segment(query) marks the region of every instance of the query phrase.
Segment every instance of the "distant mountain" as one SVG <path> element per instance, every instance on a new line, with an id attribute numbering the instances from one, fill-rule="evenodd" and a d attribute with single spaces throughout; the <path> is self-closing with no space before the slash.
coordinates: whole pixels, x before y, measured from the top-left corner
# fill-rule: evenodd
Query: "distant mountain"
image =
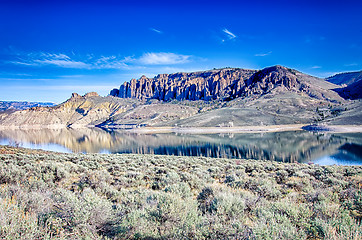
<path id="1" fill-rule="evenodd" d="M 49 107 L 57 105 L 55 103 L 45 102 L 35 102 L 17 101 L 0 101 L 0 111 L 15 110 L 23 110 L 34 107 Z"/>
<path id="2" fill-rule="evenodd" d="M 344 85 L 344 84 L 348 86 L 361 80 L 362 80 L 362 71 L 358 71 L 360 72 L 352 72 L 340 73 L 330 77 L 326 78 L 326 80 L 332 83 L 339 85 Z"/>
<path id="3" fill-rule="evenodd" d="M 340 73 L 326 79 L 326 80 L 332 83 L 340 85 L 340 87 L 335 89 L 336 92 L 342 97 L 346 99 L 358 99 L 362 98 L 362 71 L 358 71 L 360 72 L 356 72 Z"/>

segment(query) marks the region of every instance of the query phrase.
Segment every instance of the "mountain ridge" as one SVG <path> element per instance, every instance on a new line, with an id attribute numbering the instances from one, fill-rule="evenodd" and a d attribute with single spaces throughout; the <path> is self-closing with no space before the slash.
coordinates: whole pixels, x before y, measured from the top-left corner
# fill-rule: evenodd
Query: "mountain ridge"
<path id="1" fill-rule="evenodd" d="M 356 71 L 352 72 L 348 72 L 338 73 L 332 76 L 325 78 L 327 79 L 325 80 L 338 85 L 343 85 L 343 84 L 347 85 L 347 86 L 359 81 L 362 80 L 362 71 Z"/>
<path id="2" fill-rule="evenodd" d="M 335 89 L 336 92 L 341 96 L 346 99 L 361 99 L 362 97 L 362 71 L 358 71 L 356 72 L 352 72 L 340 73 L 330 77 L 326 79 L 327 81 L 340 85 L 340 87 Z"/>
<path id="3" fill-rule="evenodd" d="M 0 113 L 0 128 L 65 128 L 98 127 L 111 130 L 118 129 L 138 128 L 146 126 L 163 127 L 209 127 L 234 126 L 263 126 L 297 124 L 326 123 L 341 125 L 361 125 L 362 121 L 361 105 L 360 101 L 347 101 L 335 92 L 340 86 L 316 77 L 305 74 L 296 70 L 277 65 L 260 70 L 253 70 L 236 68 L 216 69 L 205 71 L 186 73 L 160 74 L 153 78 L 142 77 L 125 83 L 118 89 L 112 90 L 109 96 L 103 97 L 94 92 L 88 93 L 82 96 L 75 93 L 66 101 L 54 107 L 37 107 L 10 113 Z"/>
<path id="4" fill-rule="evenodd" d="M 263 95 L 278 87 L 283 87 L 289 91 L 303 92 L 314 98 L 323 99 L 327 99 L 331 101 L 340 101 L 339 97 L 331 91 L 325 91 L 338 87 L 338 86 L 320 79 L 301 73 L 301 72 L 278 65 L 258 70 L 253 70 L 237 68 L 231 68 L 217 69 L 199 72 L 166 74 L 160 74 L 151 79 L 144 76 L 138 79 L 133 79 L 128 82 L 124 82 L 119 89 L 113 89 L 110 93 L 110 95 L 122 98 L 155 99 L 164 101 L 177 100 L 206 100 L 206 101 L 219 99 L 224 100 L 229 100 L 241 97 L 247 97 L 251 95 Z M 324 87 L 319 87 L 323 81 Z"/>

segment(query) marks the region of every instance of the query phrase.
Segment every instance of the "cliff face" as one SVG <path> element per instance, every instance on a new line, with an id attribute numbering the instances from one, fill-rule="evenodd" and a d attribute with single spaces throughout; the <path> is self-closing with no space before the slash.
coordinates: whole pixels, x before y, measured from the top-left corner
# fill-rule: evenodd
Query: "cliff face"
<path id="1" fill-rule="evenodd" d="M 240 95 L 245 96 L 262 94 L 270 91 L 278 86 L 283 87 L 287 90 L 292 90 L 296 91 L 300 88 L 301 82 L 297 77 L 297 76 L 284 67 L 278 66 L 273 66 L 275 67 L 266 68 L 253 74 L 245 83 Z"/>
<path id="2" fill-rule="evenodd" d="M 188 73 L 160 74 L 153 78 L 148 78 L 144 76 L 137 80 L 133 79 L 129 82 L 125 82 L 119 89 L 115 89 L 111 91 L 110 95 L 125 98 L 136 98 L 140 99 L 149 98 L 167 101 L 172 99 L 181 100 L 209 100 L 221 98 L 226 98 L 234 96 L 241 90 L 244 85 L 245 80 L 249 79 L 256 71 L 255 70 L 233 69 L 222 69 L 220 70 L 216 70 Z"/>
<path id="3" fill-rule="evenodd" d="M 117 89 L 113 89 L 110 93 L 110 95 L 122 98 L 132 98 L 143 99 L 148 98 L 168 101 L 173 99 L 180 100 L 205 100 L 222 99 L 229 100 L 239 97 L 256 96 L 264 94 L 276 89 L 284 91 L 300 92 L 308 95 L 314 98 L 332 100 L 341 99 L 337 95 L 332 93 L 329 90 L 333 84 L 324 81 L 281 66 L 274 66 L 258 71 L 233 68 L 206 71 L 202 72 L 167 74 L 160 74 L 153 78 L 148 78 L 144 76 L 137 80 L 133 78 L 130 82 L 126 82 Z M 321 80 L 325 83 L 320 84 Z"/>

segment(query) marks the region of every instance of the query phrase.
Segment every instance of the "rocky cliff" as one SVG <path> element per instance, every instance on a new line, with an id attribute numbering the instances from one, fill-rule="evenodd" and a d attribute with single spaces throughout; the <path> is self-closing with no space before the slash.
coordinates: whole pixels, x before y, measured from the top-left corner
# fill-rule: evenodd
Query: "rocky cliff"
<path id="1" fill-rule="evenodd" d="M 126 82 L 118 89 L 113 89 L 109 95 L 125 98 L 137 98 L 139 99 L 150 98 L 167 101 L 174 99 L 179 100 L 209 100 L 221 98 L 226 98 L 234 96 L 242 89 L 245 80 L 249 79 L 256 71 L 233 68 L 226 69 L 214 70 L 188 73 L 160 74 L 153 78 L 148 78 L 144 76 L 137 80 L 133 78 L 130 82 Z"/>
<path id="2" fill-rule="evenodd" d="M 229 68 L 199 72 L 167 74 L 160 74 L 153 78 L 148 78 L 144 76 L 137 80 L 133 78 L 130 82 L 126 82 L 117 89 L 113 89 L 110 93 L 110 95 L 122 98 L 130 98 L 145 99 L 149 98 L 167 101 L 174 99 L 179 100 L 211 100 L 218 99 L 229 100 L 240 97 L 259 96 L 270 92 L 275 89 L 304 93 L 314 98 L 334 101 L 340 99 L 336 94 L 329 90 L 337 86 L 320 79 L 316 78 L 282 66 L 273 66 L 259 71 L 234 68 Z"/>

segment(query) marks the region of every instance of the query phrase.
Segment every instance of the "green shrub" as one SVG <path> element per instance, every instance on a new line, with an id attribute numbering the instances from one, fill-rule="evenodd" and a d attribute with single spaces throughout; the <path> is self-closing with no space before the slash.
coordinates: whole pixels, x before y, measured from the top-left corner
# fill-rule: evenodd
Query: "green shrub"
<path id="1" fill-rule="evenodd" d="M 45 152 L 29 153 L 29 149 L 11 149 L 14 154 L 0 154 L 0 239 L 278 239 L 361 239 L 362 193 L 360 187 L 362 183 L 362 167 L 354 166 L 324 166 L 301 164 L 288 164 L 269 161 L 240 160 L 197 157 L 186 157 L 122 154 L 53 154 Z"/>
<path id="2" fill-rule="evenodd" d="M 200 233 L 197 233 L 198 226 L 200 223 L 201 218 L 198 214 L 196 201 L 189 198 L 187 199 L 183 199 L 176 195 L 172 194 L 160 192 L 156 194 L 152 194 L 147 197 L 145 202 L 142 200 L 142 207 L 137 209 L 130 209 L 130 212 L 126 214 L 119 220 L 121 221 L 118 228 L 120 230 L 117 236 L 121 238 L 170 238 L 175 239 L 191 237 L 195 237 Z"/>

